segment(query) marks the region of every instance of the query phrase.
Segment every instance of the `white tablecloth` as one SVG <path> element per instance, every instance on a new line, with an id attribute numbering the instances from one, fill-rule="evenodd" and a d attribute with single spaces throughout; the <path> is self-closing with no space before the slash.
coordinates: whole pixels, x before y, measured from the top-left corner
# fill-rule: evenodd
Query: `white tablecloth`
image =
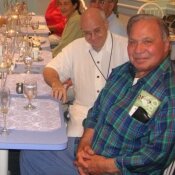
<path id="1" fill-rule="evenodd" d="M 6 86 L 9 87 L 12 95 L 16 95 L 17 94 L 16 91 L 16 83 L 20 83 L 25 81 L 27 79 L 31 79 L 37 81 L 37 95 L 40 96 L 51 96 L 51 92 L 52 92 L 51 88 L 46 84 L 43 78 L 43 75 L 41 74 L 10 74 L 12 75 L 8 75 L 7 78 L 6 82 Z"/>
<path id="2" fill-rule="evenodd" d="M 28 110 L 24 109 L 24 106 L 28 103 L 28 99 L 23 98 L 23 96 L 15 97 L 15 99 L 12 95 L 10 109 L 8 114 L 7 115 L 7 128 L 10 129 L 24 130 L 35 131 L 49 131 L 60 128 L 61 127 L 61 123 L 59 115 L 60 114 L 58 102 L 50 99 L 37 99 L 37 98 L 32 100 L 32 104 L 36 106 L 36 110 Z M 0 126 L 2 127 L 3 122 L 3 118 L 1 113 L 0 115 Z"/>
<path id="3" fill-rule="evenodd" d="M 60 113 L 59 109 L 59 105 L 58 101 L 51 99 L 51 94 L 52 90 L 51 89 L 44 81 L 42 74 L 12 74 L 7 76 L 6 86 L 10 88 L 12 98 L 11 99 L 11 105 L 9 113 L 7 119 L 7 127 L 13 129 L 28 130 L 47 131 L 59 128 L 61 124 L 60 123 L 60 118 L 58 117 Z M 28 100 L 23 97 L 23 94 L 18 94 L 16 91 L 16 83 L 23 82 L 27 79 L 37 80 L 37 98 L 32 100 L 32 104 L 38 107 L 34 110 L 25 110 L 24 107 L 27 104 Z M 0 114 L 0 126 L 2 126 L 2 114 Z"/>

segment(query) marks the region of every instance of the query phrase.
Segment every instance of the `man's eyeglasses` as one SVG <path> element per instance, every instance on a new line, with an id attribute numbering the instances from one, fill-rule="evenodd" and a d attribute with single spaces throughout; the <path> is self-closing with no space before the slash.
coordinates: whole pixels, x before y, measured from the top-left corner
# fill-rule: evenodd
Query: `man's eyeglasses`
<path id="1" fill-rule="evenodd" d="M 92 31 L 83 31 L 84 36 L 87 40 L 88 39 L 92 38 L 92 36 L 101 36 L 102 34 L 102 28 L 99 27 L 97 28 Z"/>

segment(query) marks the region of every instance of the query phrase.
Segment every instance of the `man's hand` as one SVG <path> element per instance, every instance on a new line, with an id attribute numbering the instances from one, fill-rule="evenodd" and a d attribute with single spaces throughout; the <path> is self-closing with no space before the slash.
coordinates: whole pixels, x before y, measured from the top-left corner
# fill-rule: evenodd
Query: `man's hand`
<path id="1" fill-rule="evenodd" d="M 77 167 L 80 174 L 81 175 L 89 175 L 88 170 L 88 163 L 87 165 L 86 160 L 90 160 L 91 158 L 94 154 L 94 152 L 89 145 L 88 146 L 82 147 L 78 149 L 77 154 L 77 158 L 75 162 L 74 162 Z"/>
<path id="2" fill-rule="evenodd" d="M 91 155 L 88 159 L 84 159 L 84 165 L 87 165 L 85 166 L 77 166 L 78 168 L 78 172 L 79 170 L 80 175 L 101 175 L 106 173 L 111 174 L 117 173 L 120 174 L 119 168 L 118 170 L 116 167 L 114 161 L 114 159 L 110 158 L 106 158 L 102 156 L 94 154 L 95 155 Z"/>
<path id="3" fill-rule="evenodd" d="M 76 157 L 76 158 L 75 162 L 74 162 L 78 169 L 80 174 L 83 175 L 88 175 L 88 174 L 87 170 L 88 166 L 85 161 L 91 159 L 91 158 L 94 154 L 94 152 L 91 147 L 91 141 L 93 137 L 94 131 L 94 129 L 92 129 L 88 128 L 87 130 L 86 128 L 82 137 L 78 146 Z"/>
<path id="4" fill-rule="evenodd" d="M 111 158 L 107 158 L 103 156 L 99 155 L 97 155 L 94 151 L 91 146 L 92 140 L 94 133 L 94 129 L 90 128 L 86 128 L 85 130 L 78 146 L 76 157 L 75 164 L 77 167 L 80 175 L 100 175 L 106 173 L 118 173 L 120 172 L 118 168 L 116 167 L 115 163 L 115 159 Z"/>
<path id="5" fill-rule="evenodd" d="M 77 153 L 77 157 L 75 163 L 76 166 L 81 167 L 84 169 L 85 167 L 85 170 L 88 166 L 86 162 L 86 160 L 90 160 L 93 155 L 94 155 L 94 151 L 92 150 L 90 146 L 87 146 L 83 147 L 84 148 L 78 150 Z"/>
<path id="6" fill-rule="evenodd" d="M 63 101 L 63 103 L 65 103 L 67 99 L 67 91 L 62 82 L 61 82 L 58 74 L 53 68 L 45 67 L 43 71 L 43 73 L 44 79 L 49 86 L 51 86 L 52 90 L 52 96 L 55 98 Z"/>
<path id="7" fill-rule="evenodd" d="M 64 87 L 65 86 L 56 82 L 53 82 L 52 85 L 52 96 L 55 98 L 61 100 L 64 104 L 66 102 L 67 98 L 67 89 Z"/>

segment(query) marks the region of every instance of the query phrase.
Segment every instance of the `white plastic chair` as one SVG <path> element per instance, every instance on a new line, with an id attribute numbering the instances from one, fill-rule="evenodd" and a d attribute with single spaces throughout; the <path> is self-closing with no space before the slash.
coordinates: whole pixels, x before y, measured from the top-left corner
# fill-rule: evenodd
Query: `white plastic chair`
<path id="1" fill-rule="evenodd" d="M 147 2 L 149 3 L 145 3 L 141 6 L 139 8 L 137 12 L 137 14 L 150 14 L 161 17 L 162 19 L 164 15 L 164 13 L 161 7 L 156 3 L 151 3 Z"/>
<path id="2" fill-rule="evenodd" d="M 169 166 L 169 168 L 168 166 L 166 170 L 165 170 L 163 175 L 174 175 L 175 173 L 175 161 L 173 161 Z"/>

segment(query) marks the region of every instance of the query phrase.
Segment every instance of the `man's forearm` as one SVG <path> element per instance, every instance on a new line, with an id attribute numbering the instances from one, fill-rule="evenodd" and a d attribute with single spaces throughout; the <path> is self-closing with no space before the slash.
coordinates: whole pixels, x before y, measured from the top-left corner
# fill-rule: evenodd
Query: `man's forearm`
<path id="1" fill-rule="evenodd" d="M 78 150 L 83 148 L 81 147 L 84 147 L 84 145 L 91 145 L 92 140 L 94 132 L 94 129 L 88 128 L 89 129 L 85 129 L 85 130 L 79 144 L 78 148 Z"/>
<path id="2" fill-rule="evenodd" d="M 55 84 L 61 85 L 62 84 L 59 77 L 58 73 L 53 69 L 51 68 L 46 68 L 48 67 L 44 68 L 43 74 L 45 82 L 50 86 L 52 87 L 54 83 Z"/>
<path id="3" fill-rule="evenodd" d="M 77 167 L 80 174 L 80 175 L 84 175 L 84 170 L 88 169 L 87 168 L 87 165 L 85 161 L 85 160 L 90 159 L 93 155 L 94 153 L 91 147 L 92 137 L 93 139 L 94 130 L 92 129 L 86 129 L 84 132 L 84 133 L 78 146 L 78 148 L 76 156 L 75 164 Z"/>
<path id="4" fill-rule="evenodd" d="M 82 174 L 83 174 L 85 172 L 88 172 L 94 174 L 113 173 L 118 173 L 121 171 L 116 167 L 115 163 L 115 159 L 111 158 L 106 158 L 102 156 L 98 155 L 97 156 L 93 150 L 92 151 L 91 145 L 94 133 L 94 129 L 90 128 L 89 128 L 85 130 L 78 147 L 77 155 L 76 164 L 80 172 L 81 170 L 83 173 L 79 173 Z"/>

